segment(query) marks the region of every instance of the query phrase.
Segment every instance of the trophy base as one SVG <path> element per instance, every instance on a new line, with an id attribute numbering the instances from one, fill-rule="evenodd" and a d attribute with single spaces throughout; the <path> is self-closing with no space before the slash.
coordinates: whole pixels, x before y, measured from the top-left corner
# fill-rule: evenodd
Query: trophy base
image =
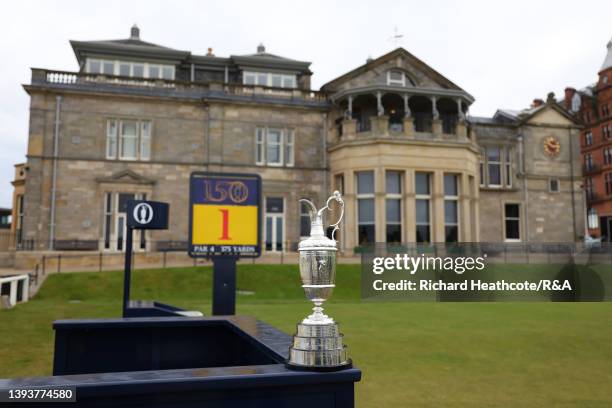
<path id="1" fill-rule="evenodd" d="M 289 357 L 286 363 L 287 368 L 298 370 L 315 371 L 335 371 L 353 367 L 352 363 L 347 354 L 347 348 L 343 343 L 343 335 L 339 333 L 337 323 L 325 324 L 312 324 L 298 323 L 297 330 L 293 338 L 293 343 L 289 350 Z"/>

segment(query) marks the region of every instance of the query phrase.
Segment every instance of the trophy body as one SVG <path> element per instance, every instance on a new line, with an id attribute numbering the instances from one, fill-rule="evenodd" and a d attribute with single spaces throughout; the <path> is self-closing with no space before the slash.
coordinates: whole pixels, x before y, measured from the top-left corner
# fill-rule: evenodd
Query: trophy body
<path id="1" fill-rule="evenodd" d="M 323 313 L 322 305 L 331 295 L 335 286 L 336 258 L 337 249 L 336 241 L 325 237 L 322 220 L 322 211 L 329 209 L 330 200 L 335 200 L 340 204 L 342 211 L 340 218 L 333 226 L 332 239 L 342 218 L 344 204 L 338 191 L 328 200 L 326 206 L 317 211 L 314 205 L 307 200 L 303 200 L 310 206 L 311 222 L 311 236 L 300 242 L 298 247 L 300 276 L 306 297 L 314 304 L 313 313 L 298 323 L 296 333 L 289 351 L 288 367 L 295 369 L 330 371 L 351 367 L 351 361 L 347 356 L 347 350 L 337 324 L 333 319 Z"/>

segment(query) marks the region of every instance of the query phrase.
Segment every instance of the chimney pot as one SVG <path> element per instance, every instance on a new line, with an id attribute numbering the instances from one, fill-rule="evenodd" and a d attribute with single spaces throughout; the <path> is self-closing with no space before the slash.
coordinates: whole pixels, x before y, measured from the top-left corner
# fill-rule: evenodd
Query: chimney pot
<path id="1" fill-rule="evenodd" d="M 531 107 L 534 108 L 541 106 L 545 103 L 544 102 L 542 99 L 538 98 L 537 98 L 533 100 Z"/>
<path id="2" fill-rule="evenodd" d="M 211 47 L 210 47 L 207 49 L 207 53 L 206 56 L 212 56 L 210 57 L 214 56 L 213 52 L 213 48 Z"/>
<path id="3" fill-rule="evenodd" d="M 257 52 L 258 54 L 263 53 L 266 51 L 264 46 L 263 43 L 260 43 L 257 47 Z"/>

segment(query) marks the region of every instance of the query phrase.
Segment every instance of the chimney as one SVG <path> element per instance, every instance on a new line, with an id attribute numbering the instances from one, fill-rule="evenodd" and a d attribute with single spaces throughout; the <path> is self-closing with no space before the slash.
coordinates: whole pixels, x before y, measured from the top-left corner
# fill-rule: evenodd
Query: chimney
<path id="1" fill-rule="evenodd" d="M 210 46 L 207 50 L 207 52 L 206 56 L 210 57 L 214 57 L 215 56 L 213 52 L 213 48 L 211 47 Z"/>
<path id="2" fill-rule="evenodd" d="M 541 99 L 537 98 L 535 99 L 534 99 L 531 105 L 531 108 L 536 108 L 543 105 L 544 103 L 545 102 Z"/>
<path id="3" fill-rule="evenodd" d="M 140 32 L 139 27 L 135 24 L 131 27 L 130 34 L 130 39 L 135 40 L 140 40 Z"/>
<path id="4" fill-rule="evenodd" d="M 265 53 L 265 45 L 264 47 L 263 43 L 260 43 L 257 47 L 257 52 L 258 54 Z"/>
<path id="5" fill-rule="evenodd" d="M 555 96 L 554 92 L 550 92 L 547 94 L 547 98 L 546 103 L 548 104 L 552 104 L 556 103 Z"/>
<path id="6" fill-rule="evenodd" d="M 571 87 L 566 87 L 564 91 L 564 106 L 567 111 L 571 110 L 572 104 L 572 99 L 576 93 L 576 89 Z"/>

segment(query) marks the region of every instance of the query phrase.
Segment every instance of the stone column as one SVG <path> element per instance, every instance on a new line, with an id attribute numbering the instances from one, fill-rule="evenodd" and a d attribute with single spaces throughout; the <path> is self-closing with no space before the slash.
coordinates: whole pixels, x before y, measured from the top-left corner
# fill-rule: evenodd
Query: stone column
<path id="1" fill-rule="evenodd" d="M 404 135 L 410 138 L 414 137 L 414 119 L 412 118 L 411 111 L 409 107 L 409 100 L 410 96 L 407 94 L 403 94 L 404 104 L 404 116 L 403 123 Z"/>
<path id="2" fill-rule="evenodd" d="M 431 96 L 433 97 L 430 97 L 432 102 L 432 133 L 437 136 L 441 136 L 442 134 L 442 123 L 440 119 L 439 118 L 439 113 L 437 109 L 437 99 L 435 96 Z"/>
<path id="3" fill-rule="evenodd" d="M 353 102 L 353 98 L 350 94 L 348 97 L 348 102 L 347 117 L 348 119 L 352 119 L 352 111 L 353 105 L 352 107 Z"/>
<path id="4" fill-rule="evenodd" d="M 403 184 L 404 192 L 404 218 L 403 226 L 406 230 L 403 235 L 408 243 L 416 243 L 416 203 L 415 199 L 414 174 L 414 170 L 406 170 Z"/>
<path id="5" fill-rule="evenodd" d="M 435 171 L 433 175 L 432 202 L 432 242 L 445 242 L 444 210 L 443 176 L 444 175 L 443 171 Z"/>
<path id="6" fill-rule="evenodd" d="M 377 116 L 379 116 L 379 117 L 384 115 L 384 108 L 382 104 L 382 95 L 380 91 L 376 93 L 377 101 Z"/>
<path id="7" fill-rule="evenodd" d="M 385 115 L 380 116 L 371 117 L 372 131 L 375 136 L 388 136 L 389 132 L 388 133 L 389 121 L 389 117 Z"/>
<path id="8" fill-rule="evenodd" d="M 460 138 L 467 138 L 467 127 L 465 119 L 465 115 L 462 110 L 462 106 L 460 97 L 456 99 L 458 111 L 458 121 L 456 127 L 456 135 Z"/>
<path id="9" fill-rule="evenodd" d="M 356 138 L 357 128 L 357 121 L 354 119 L 348 119 L 344 118 L 342 122 L 342 138 L 348 140 L 352 140 Z"/>

